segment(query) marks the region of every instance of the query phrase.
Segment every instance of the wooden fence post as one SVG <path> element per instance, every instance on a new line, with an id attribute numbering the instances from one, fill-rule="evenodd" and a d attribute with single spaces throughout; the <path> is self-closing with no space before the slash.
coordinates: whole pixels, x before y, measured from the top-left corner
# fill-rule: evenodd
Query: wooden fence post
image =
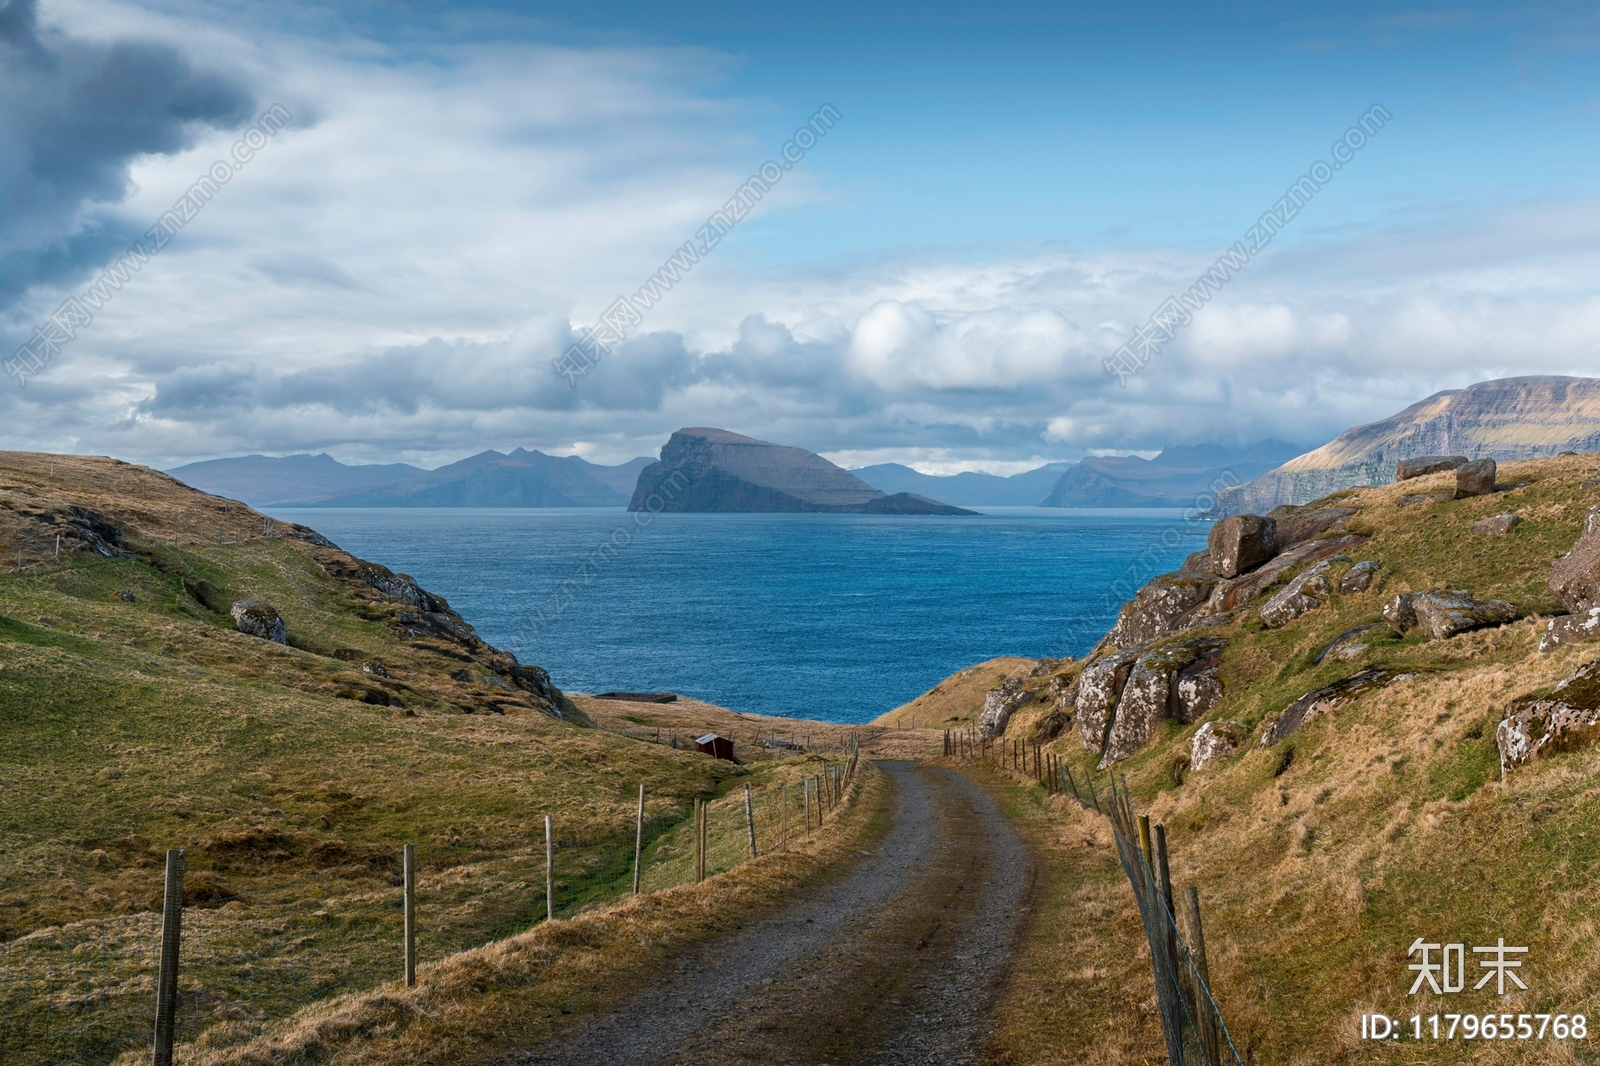
<path id="1" fill-rule="evenodd" d="M 787 852 L 787 785 L 780 786 L 780 851 Z"/>
<path id="2" fill-rule="evenodd" d="M 750 786 L 747 782 L 744 786 L 744 801 L 747 824 L 750 858 L 754 861 L 758 856 L 755 829 L 753 815 L 752 798 Z"/>
<path id="3" fill-rule="evenodd" d="M 414 987 L 416 954 L 415 939 L 415 885 L 416 863 L 414 844 L 407 843 L 403 847 L 402 861 L 403 875 L 404 972 L 406 987 Z"/>
<path id="4" fill-rule="evenodd" d="M 153 1066 L 171 1066 L 172 1061 L 177 1005 L 177 982 L 180 953 L 185 858 L 183 849 L 172 849 L 167 852 L 166 860 L 162 920 L 162 936 L 159 960 Z"/>
<path id="5" fill-rule="evenodd" d="M 706 868 L 706 823 L 708 819 L 707 803 L 703 800 L 696 800 L 696 883 L 702 882 L 705 878 Z"/>
<path id="6" fill-rule="evenodd" d="M 645 814 L 646 786 L 641 782 L 639 793 L 636 827 L 636 839 L 634 852 L 633 895 L 637 896 L 640 892 L 641 876 L 642 843 Z"/>
<path id="7" fill-rule="evenodd" d="M 802 795 L 805 811 L 805 838 L 809 841 L 811 834 L 811 812 L 810 777 L 802 779 Z"/>
<path id="8" fill-rule="evenodd" d="M 1218 1020 L 1209 998 L 1210 982 L 1200 905 L 1197 887 L 1192 885 L 1185 888 L 1189 929 L 1188 945 L 1201 985 L 1195 989 L 1195 1015 L 1200 1038 L 1208 1061 L 1214 1064 L 1220 1061 L 1220 1034 L 1218 1030 Z"/>
<path id="9" fill-rule="evenodd" d="M 547 921 L 555 921 L 555 912 L 554 887 L 555 885 L 554 864 L 553 820 L 551 814 L 545 814 L 544 819 L 544 824 L 546 851 Z"/>

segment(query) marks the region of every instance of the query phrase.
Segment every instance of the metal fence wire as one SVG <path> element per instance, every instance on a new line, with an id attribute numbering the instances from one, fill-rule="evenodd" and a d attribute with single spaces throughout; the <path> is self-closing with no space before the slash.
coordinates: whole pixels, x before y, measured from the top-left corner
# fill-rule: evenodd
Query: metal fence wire
<path id="1" fill-rule="evenodd" d="M 1147 815 L 1136 818 L 1125 782 L 1119 789 L 1113 777 L 1110 816 L 1118 857 L 1134 893 L 1150 950 L 1156 993 L 1170 1066 L 1244 1066 L 1210 988 L 1197 891 L 1191 886 L 1183 896 L 1190 935 L 1186 937 L 1179 927 L 1168 868 L 1164 833 L 1159 825 L 1152 835 Z"/>
<path id="2" fill-rule="evenodd" d="M 857 762 L 853 752 L 848 760 L 813 764 L 807 774 L 747 793 L 740 786 L 687 812 L 651 817 L 621 833 L 591 836 L 563 832 L 558 821 L 548 851 L 542 819 L 534 819 L 510 848 L 466 841 L 415 846 L 415 960 L 425 964 L 520 933 L 554 916 L 558 919 L 625 898 L 634 891 L 636 848 L 641 893 L 657 892 L 731 869 L 752 858 L 801 844 L 841 811 Z M 245 1042 L 307 1003 L 404 981 L 405 911 L 401 847 L 390 853 L 300 875 L 255 863 L 207 866 L 200 851 L 190 852 L 183 878 L 173 1062 Z M 149 910 L 42 929 L 0 946 L 0 1065 L 57 1066 L 151 1060 L 163 931 L 163 913 Z M 161 884 L 161 869 L 148 870 L 153 889 Z"/>

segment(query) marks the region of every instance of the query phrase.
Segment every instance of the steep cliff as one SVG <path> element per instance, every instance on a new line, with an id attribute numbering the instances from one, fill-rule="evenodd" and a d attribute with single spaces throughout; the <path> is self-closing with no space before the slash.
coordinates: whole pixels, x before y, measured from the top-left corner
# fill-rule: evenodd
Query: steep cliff
<path id="1" fill-rule="evenodd" d="M 1470 459 L 1491 456 L 1501 461 L 1550 457 L 1565 451 L 1588 452 L 1600 450 L 1600 379 L 1549 376 L 1499 379 L 1474 384 L 1464 389 L 1441 391 L 1387 419 L 1348 430 L 1332 441 L 1218 497 L 1217 514 L 1264 513 L 1282 504 L 1302 504 L 1342 488 L 1392 484 L 1398 460 L 1426 455 L 1458 454 Z"/>
<path id="2" fill-rule="evenodd" d="M 910 493 L 885 494 L 813 452 L 746 437 L 720 429 L 697 427 L 677 430 L 662 449 L 660 461 L 641 470 L 629 510 L 717 512 L 800 512 L 964 515 L 976 513 Z"/>

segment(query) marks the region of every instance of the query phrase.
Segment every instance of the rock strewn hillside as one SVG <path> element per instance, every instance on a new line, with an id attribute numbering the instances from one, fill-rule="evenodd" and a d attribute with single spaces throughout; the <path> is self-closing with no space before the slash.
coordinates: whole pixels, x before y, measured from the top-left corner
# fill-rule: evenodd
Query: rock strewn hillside
<path id="1" fill-rule="evenodd" d="M 779 445 L 714 428 L 687 428 L 676 431 L 662 449 L 660 461 L 642 470 L 629 509 L 710 512 L 799 512 L 944 515 L 969 515 L 975 513 L 910 493 L 886 494 L 816 454 L 797 447 Z"/>
<path id="2" fill-rule="evenodd" d="M 1281 504 L 1301 504 L 1343 488 L 1390 484 L 1398 461 L 1419 456 L 1461 454 L 1470 459 L 1490 456 L 1502 461 L 1550 457 L 1564 451 L 1591 452 L 1600 450 L 1600 379 L 1565 377 L 1520 377 L 1480 382 L 1464 389 L 1439 392 L 1389 418 L 1348 430 L 1326 445 L 1298 457 L 1244 485 L 1219 494 L 1216 514 L 1263 513 Z"/>

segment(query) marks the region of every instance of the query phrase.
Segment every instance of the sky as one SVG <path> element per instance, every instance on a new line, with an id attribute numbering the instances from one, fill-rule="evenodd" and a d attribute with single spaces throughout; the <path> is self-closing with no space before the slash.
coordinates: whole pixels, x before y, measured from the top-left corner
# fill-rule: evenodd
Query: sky
<path id="1" fill-rule="evenodd" d="M 1177 4 L 598 2 L 509 5 L 388 1 L 347 4 L 0 0 L 0 360 L 96 291 L 92 313 L 31 377 L 0 377 L 0 448 L 103 454 L 164 467 L 217 456 L 325 451 L 344 461 L 440 464 L 489 448 L 527 447 L 609 463 L 655 453 L 674 428 L 705 424 L 816 450 L 850 467 L 896 460 L 929 472 L 1024 470 L 1041 462 L 1205 442 L 1318 444 L 1443 389 L 1516 374 L 1600 375 L 1600 77 L 1600 11 L 1583 4 Z M 1272 211 L 1271 241 L 1229 266 L 1135 375 L 1108 374 L 1106 363 L 1166 300 L 1180 297 Z M 586 374 L 563 377 L 553 364 L 620 297 L 635 295 L 686 242 L 707 244 Z M 705 243 L 707 221 L 744 187 L 749 209 Z M 790 143 L 793 160 L 757 199 L 746 183 Z M 137 240 L 145 251 L 114 285 L 101 278 Z"/>

